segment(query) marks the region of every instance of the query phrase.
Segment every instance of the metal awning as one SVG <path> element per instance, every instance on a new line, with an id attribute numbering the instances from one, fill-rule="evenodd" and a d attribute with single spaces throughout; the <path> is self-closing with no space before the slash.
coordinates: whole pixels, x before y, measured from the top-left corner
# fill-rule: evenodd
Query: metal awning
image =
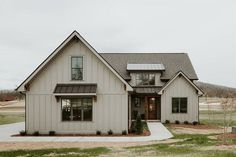
<path id="1" fill-rule="evenodd" d="M 96 95 L 97 85 L 98 84 L 88 83 L 90 84 L 85 83 L 81 84 L 82 83 L 78 84 L 80 83 L 75 83 L 73 84 L 57 84 L 55 88 L 53 93 L 54 93 L 55 96 L 92 96 Z"/>
<path id="2" fill-rule="evenodd" d="M 157 70 L 161 71 L 165 70 L 165 68 L 163 64 L 127 64 L 127 70 Z"/>

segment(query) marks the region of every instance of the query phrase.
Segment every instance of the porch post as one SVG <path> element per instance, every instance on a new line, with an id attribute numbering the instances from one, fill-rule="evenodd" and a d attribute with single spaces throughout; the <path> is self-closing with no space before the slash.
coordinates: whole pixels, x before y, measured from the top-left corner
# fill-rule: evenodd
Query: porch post
<path id="1" fill-rule="evenodd" d="M 131 109 L 131 95 L 128 95 L 128 129 L 130 129 L 132 121 L 132 120 L 131 117 L 132 119 L 131 114 L 132 114 Z"/>
<path id="2" fill-rule="evenodd" d="M 145 99 L 144 105 L 145 109 L 145 120 L 148 120 L 148 97 L 147 96 L 144 97 Z"/>

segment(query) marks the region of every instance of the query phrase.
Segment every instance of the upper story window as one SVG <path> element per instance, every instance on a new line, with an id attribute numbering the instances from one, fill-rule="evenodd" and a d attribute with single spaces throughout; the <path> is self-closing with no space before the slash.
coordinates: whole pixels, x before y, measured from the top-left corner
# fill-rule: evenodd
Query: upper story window
<path id="1" fill-rule="evenodd" d="M 83 57 L 81 56 L 74 56 L 76 57 L 71 57 L 71 79 L 74 80 L 83 80 Z"/>
<path id="2" fill-rule="evenodd" d="M 142 85 L 155 85 L 155 74 L 145 73 L 139 73 L 141 74 L 136 74 L 136 84 L 137 86 Z"/>

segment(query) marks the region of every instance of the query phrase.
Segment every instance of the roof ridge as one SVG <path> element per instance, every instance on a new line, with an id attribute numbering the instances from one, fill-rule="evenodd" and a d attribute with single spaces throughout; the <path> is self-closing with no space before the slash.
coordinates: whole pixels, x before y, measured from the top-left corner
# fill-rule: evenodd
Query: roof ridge
<path id="1" fill-rule="evenodd" d="M 142 52 L 127 52 L 129 53 L 124 52 L 120 52 L 116 53 L 117 52 L 111 53 L 110 53 L 103 52 L 98 54 L 189 54 L 185 52 L 172 52 L 170 53 L 160 52 L 154 53 L 156 52 L 146 52 L 148 53 Z"/>

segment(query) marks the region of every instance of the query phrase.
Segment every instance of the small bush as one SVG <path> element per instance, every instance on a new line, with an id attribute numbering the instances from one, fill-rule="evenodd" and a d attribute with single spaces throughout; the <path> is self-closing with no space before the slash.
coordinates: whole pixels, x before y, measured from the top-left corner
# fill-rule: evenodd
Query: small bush
<path id="1" fill-rule="evenodd" d="M 137 115 L 136 124 L 136 128 L 137 134 L 142 134 L 143 132 L 143 125 L 140 114 Z"/>
<path id="2" fill-rule="evenodd" d="M 136 122 L 134 120 L 131 124 L 130 131 L 132 133 L 136 133 Z"/>
<path id="3" fill-rule="evenodd" d="M 184 121 L 184 125 L 185 123 L 186 125 L 190 123 L 188 121 Z"/>
<path id="4" fill-rule="evenodd" d="M 125 130 L 123 130 L 122 133 L 122 135 L 127 135 L 127 131 Z"/>
<path id="5" fill-rule="evenodd" d="M 112 129 L 111 131 L 110 129 L 107 133 L 109 134 L 107 135 L 112 135 L 113 133 Z"/>
<path id="6" fill-rule="evenodd" d="M 53 136 L 57 133 L 54 131 L 49 131 L 49 135 L 52 136 Z"/>
<path id="7" fill-rule="evenodd" d="M 96 135 L 101 135 L 102 134 L 100 130 L 97 130 L 96 133 Z"/>
<path id="8" fill-rule="evenodd" d="M 139 111 L 135 110 L 133 112 L 133 119 L 136 119 L 138 114 L 138 112 Z"/>
<path id="9" fill-rule="evenodd" d="M 19 132 L 21 136 L 25 136 L 26 135 L 26 131 L 22 130 Z"/>
<path id="10" fill-rule="evenodd" d="M 180 121 L 179 120 L 175 120 L 175 124 L 180 124 Z"/>
<path id="11" fill-rule="evenodd" d="M 171 122 L 169 120 L 165 120 L 165 123 L 168 124 Z"/>
<path id="12" fill-rule="evenodd" d="M 141 114 L 141 119 L 144 120 L 145 120 L 145 114 Z"/>
<path id="13" fill-rule="evenodd" d="M 199 123 L 197 121 L 192 121 L 194 122 L 191 124 L 196 125 Z"/>
<path id="14" fill-rule="evenodd" d="M 39 131 L 35 131 L 33 134 L 33 136 L 39 136 Z"/>

